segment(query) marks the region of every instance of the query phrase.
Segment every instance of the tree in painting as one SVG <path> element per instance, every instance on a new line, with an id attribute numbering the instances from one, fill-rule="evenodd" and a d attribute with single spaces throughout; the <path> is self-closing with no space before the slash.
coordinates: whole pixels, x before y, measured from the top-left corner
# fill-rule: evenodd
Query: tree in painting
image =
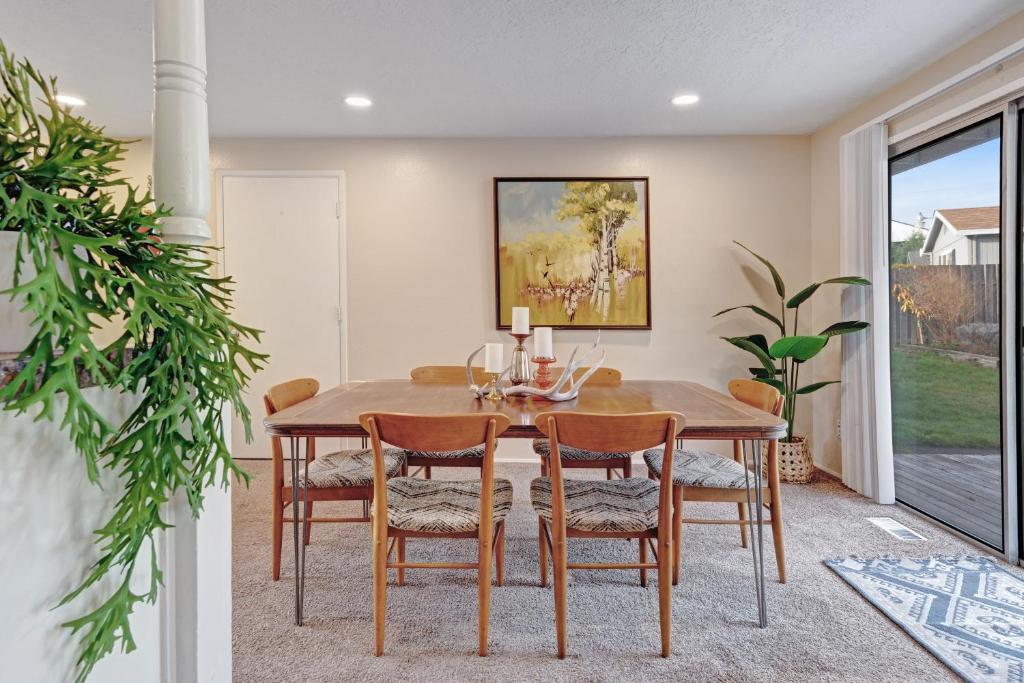
<path id="1" fill-rule="evenodd" d="M 500 323 L 508 325 L 511 306 L 530 306 L 533 324 L 566 327 L 644 327 L 648 326 L 645 191 L 644 180 L 611 180 L 603 181 L 554 181 L 550 180 L 498 181 L 498 263 Z"/>
<path id="2" fill-rule="evenodd" d="M 593 248 L 591 263 L 592 274 L 590 303 L 594 310 L 599 311 L 604 321 L 608 318 L 611 296 L 611 281 L 620 282 L 617 243 L 618 234 L 628 219 L 635 218 L 637 207 L 637 191 L 632 182 L 567 182 L 556 216 L 559 220 L 578 218 L 578 227 L 590 235 Z"/>

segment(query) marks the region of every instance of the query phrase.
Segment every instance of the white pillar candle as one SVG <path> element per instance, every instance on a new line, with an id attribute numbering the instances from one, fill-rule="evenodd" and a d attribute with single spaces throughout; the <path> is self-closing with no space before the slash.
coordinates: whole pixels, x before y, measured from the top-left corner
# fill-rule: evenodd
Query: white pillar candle
<path id="1" fill-rule="evenodd" d="M 499 374 L 504 370 L 503 363 L 503 346 L 499 343 L 487 343 L 485 347 L 485 372 L 492 374 Z"/>
<path id="2" fill-rule="evenodd" d="M 535 340 L 534 347 L 534 356 L 540 358 L 553 358 L 552 328 L 548 327 L 538 327 L 534 329 Z"/>
<path id="3" fill-rule="evenodd" d="M 514 334 L 529 334 L 529 307 L 512 307 L 512 321 L 511 332 Z"/>

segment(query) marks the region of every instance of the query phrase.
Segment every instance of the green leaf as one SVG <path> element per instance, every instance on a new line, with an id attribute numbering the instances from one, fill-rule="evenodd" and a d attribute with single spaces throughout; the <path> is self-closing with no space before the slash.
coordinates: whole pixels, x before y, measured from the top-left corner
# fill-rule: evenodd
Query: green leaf
<path id="1" fill-rule="evenodd" d="M 870 285 L 870 281 L 864 278 L 853 276 L 843 276 L 825 280 L 818 283 L 813 283 L 802 290 L 795 295 L 786 303 L 786 307 L 790 309 L 796 308 L 813 295 L 822 285 L 829 284 L 835 284 L 858 285 L 863 286 Z"/>
<path id="2" fill-rule="evenodd" d="M 781 380 L 765 378 L 761 377 L 756 377 L 755 380 L 762 383 L 769 385 L 777 389 L 781 393 L 785 394 L 786 389 L 784 384 Z"/>
<path id="3" fill-rule="evenodd" d="M 799 292 L 787 301 L 786 307 L 790 309 L 796 308 L 814 294 L 821 285 L 821 283 L 813 283 Z"/>
<path id="4" fill-rule="evenodd" d="M 779 318 L 763 308 L 755 305 L 745 305 L 743 306 L 738 306 L 725 309 L 713 315 L 712 317 L 717 317 L 731 311 L 742 309 L 749 309 L 762 317 L 767 319 L 773 323 L 779 328 L 780 332 L 783 330 L 783 325 Z"/>
<path id="5" fill-rule="evenodd" d="M 827 343 L 829 337 L 820 335 L 794 336 L 783 337 L 772 344 L 769 351 L 773 358 L 792 358 L 797 362 L 805 362 L 819 353 Z"/>
<path id="6" fill-rule="evenodd" d="M 860 321 L 843 321 L 834 324 L 822 331 L 820 335 L 831 337 L 856 332 L 865 329 L 871 325 L 869 323 Z"/>
<path id="7" fill-rule="evenodd" d="M 741 247 L 757 259 L 766 266 L 770 273 L 774 283 L 777 292 L 780 297 L 785 297 L 785 286 L 781 276 L 775 267 L 769 261 L 738 241 L 733 242 Z"/>
<path id="8" fill-rule="evenodd" d="M 839 383 L 839 380 L 833 380 L 831 381 L 823 381 L 806 385 L 796 390 L 795 394 L 810 394 L 826 386 Z"/>
<path id="9" fill-rule="evenodd" d="M 762 364 L 765 370 L 774 374 L 776 369 L 773 360 L 762 346 L 757 342 L 748 337 L 721 337 L 727 342 L 754 355 Z M 756 338 L 759 335 L 751 335 Z"/>

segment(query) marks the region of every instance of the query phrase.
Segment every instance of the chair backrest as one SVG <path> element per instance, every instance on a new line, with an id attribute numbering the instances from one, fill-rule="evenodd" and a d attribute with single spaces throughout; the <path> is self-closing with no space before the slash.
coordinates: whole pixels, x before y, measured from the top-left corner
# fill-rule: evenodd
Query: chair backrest
<path id="1" fill-rule="evenodd" d="M 622 380 L 622 372 L 616 369 L 601 367 L 595 371 L 593 375 L 587 380 L 587 385 L 608 386 L 616 386 L 621 384 Z M 574 371 L 572 378 L 575 383 L 582 375 L 591 368 L 586 367 L 582 367 Z M 551 373 L 553 378 L 558 378 L 564 370 L 564 367 L 551 367 Z"/>
<path id="2" fill-rule="evenodd" d="M 409 374 L 414 383 L 458 384 L 464 384 L 466 380 L 465 366 L 421 366 L 413 369 Z M 471 368 L 475 383 L 481 386 L 487 382 L 489 378 L 483 367 L 475 366 Z"/>
<path id="3" fill-rule="evenodd" d="M 663 445 L 664 449 L 659 496 L 659 515 L 663 523 L 670 517 L 672 494 L 672 465 L 676 437 L 685 426 L 685 416 L 675 412 L 666 411 L 648 413 L 616 414 L 547 412 L 537 415 L 535 423 L 540 431 L 549 438 L 551 455 L 549 462 L 552 492 L 552 519 L 564 525 L 564 486 L 560 453 L 560 444 L 592 451 L 615 452 L 632 452 Z"/>
<path id="4" fill-rule="evenodd" d="M 426 415 L 378 412 L 368 412 L 360 415 L 359 422 L 370 436 L 374 457 L 374 499 L 375 510 L 387 511 L 386 484 L 383 443 L 412 451 L 440 452 L 464 449 L 484 444 L 485 450 L 481 468 L 481 512 L 480 533 L 492 533 L 490 527 L 493 514 L 493 460 L 497 437 L 507 429 L 512 421 L 501 413 L 481 413 L 438 415 Z"/>
<path id="5" fill-rule="evenodd" d="M 749 379 L 733 379 L 728 384 L 728 389 L 733 398 L 750 406 L 773 414 L 777 416 L 781 414 L 784 399 L 777 389 L 767 384 Z"/>
<path id="6" fill-rule="evenodd" d="M 319 390 L 319 382 L 311 378 L 300 378 L 272 386 L 263 396 L 266 415 L 269 416 L 315 396 Z M 271 442 L 273 477 L 275 486 L 283 486 L 283 451 L 280 436 L 271 436 Z M 315 457 L 315 439 L 307 438 L 307 458 L 311 459 Z"/>

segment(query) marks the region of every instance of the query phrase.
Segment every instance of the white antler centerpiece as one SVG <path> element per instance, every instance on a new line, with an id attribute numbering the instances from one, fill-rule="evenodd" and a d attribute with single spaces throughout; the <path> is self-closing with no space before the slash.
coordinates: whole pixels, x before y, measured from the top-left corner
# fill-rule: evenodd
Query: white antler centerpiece
<path id="1" fill-rule="evenodd" d="M 565 368 L 559 377 L 550 387 L 543 389 L 526 385 L 519 385 L 500 388 L 500 384 L 510 371 L 511 366 L 505 369 L 495 381 L 502 396 L 533 396 L 552 401 L 567 401 L 577 397 L 580 388 L 603 364 L 606 354 L 603 349 L 599 349 L 600 331 L 598 331 L 596 340 L 588 350 L 578 358 L 579 346 L 575 348 L 570 356 Z M 475 383 L 472 371 L 472 362 L 484 347 L 480 345 L 467 359 L 466 369 L 469 388 L 478 398 L 483 398 L 487 392 L 488 386 L 480 387 Z M 574 383 L 572 379 L 575 371 L 590 364 L 589 369 Z M 568 383 L 568 389 L 563 389 Z"/>

